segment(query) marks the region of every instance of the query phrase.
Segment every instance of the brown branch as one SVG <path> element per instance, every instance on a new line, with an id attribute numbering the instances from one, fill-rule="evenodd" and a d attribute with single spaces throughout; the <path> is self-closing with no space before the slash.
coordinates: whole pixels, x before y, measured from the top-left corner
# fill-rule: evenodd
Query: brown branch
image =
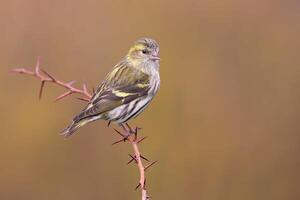
<path id="1" fill-rule="evenodd" d="M 114 129 L 117 133 L 123 137 L 122 140 L 116 141 L 118 142 L 112 143 L 115 144 L 123 141 L 127 141 L 132 145 L 134 153 L 134 156 L 130 155 L 131 159 L 127 164 L 131 163 L 134 160 L 137 165 L 139 170 L 140 176 L 139 184 L 136 187 L 137 190 L 141 186 L 142 200 L 146 200 L 150 199 L 150 197 L 147 192 L 146 187 L 146 182 L 145 171 L 148 169 L 158 161 L 156 161 L 152 162 L 146 166 L 143 165 L 142 159 L 143 159 L 149 162 L 149 160 L 143 156 L 141 154 L 139 149 L 138 144 L 145 139 L 147 138 L 145 137 L 144 137 L 140 139 L 137 137 L 137 135 L 139 128 L 133 129 L 126 123 L 125 125 L 121 124 L 121 127 L 124 132 L 125 133 L 121 133 L 121 132 L 115 129 Z"/>
<path id="2" fill-rule="evenodd" d="M 62 99 L 72 94 L 77 94 L 75 93 L 82 95 L 80 99 L 85 101 L 89 101 L 92 95 L 89 93 L 85 84 L 83 84 L 82 89 L 79 89 L 72 86 L 73 85 L 75 81 L 68 82 L 64 82 L 57 79 L 46 71 L 40 68 L 40 61 L 38 58 L 35 68 L 35 70 L 30 70 L 23 68 L 17 68 L 10 70 L 12 72 L 21 74 L 30 75 L 40 79 L 41 83 L 40 89 L 39 92 L 39 99 L 41 99 L 43 91 L 44 86 L 46 82 L 52 83 L 60 86 L 68 90 L 64 93 L 58 96 L 55 100 L 57 101 Z"/>
<path id="3" fill-rule="evenodd" d="M 77 98 L 77 99 L 89 102 L 92 96 L 89 92 L 85 84 L 83 84 L 82 89 L 80 89 L 73 87 L 74 81 L 68 82 L 64 82 L 57 79 L 46 71 L 40 68 L 40 60 L 38 59 L 34 70 L 29 70 L 25 68 L 16 68 L 11 70 L 11 72 L 21 74 L 30 75 L 40 79 L 41 83 L 39 94 L 39 99 L 41 99 L 43 91 L 44 86 L 46 82 L 52 83 L 67 89 L 67 91 L 56 98 L 56 101 L 60 100 L 70 95 L 75 94 L 79 94 L 82 96 Z M 134 152 L 134 156 L 130 155 L 131 159 L 127 164 L 131 163 L 133 160 L 137 164 L 139 171 L 140 176 L 139 183 L 135 189 L 141 187 L 142 200 L 149 200 L 150 198 L 147 193 L 146 186 L 146 182 L 145 171 L 150 167 L 156 163 L 157 161 L 152 162 L 146 166 L 143 165 L 142 159 L 143 159 L 149 162 L 149 160 L 141 155 L 138 145 L 147 137 L 140 138 L 140 140 L 137 136 L 138 130 L 141 129 L 137 127 L 133 129 L 126 123 L 125 125 L 121 124 L 121 128 L 125 132 L 123 133 L 115 129 L 114 129 L 118 134 L 122 136 L 122 139 L 112 144 L 116 144 L 122 142 L 126 142 L 126 141 L 130 143 L 132 147 Z M 110 123 L 109 120 L 108 127 Z M 94 94 L 94 88 L 93 91 Z"/>

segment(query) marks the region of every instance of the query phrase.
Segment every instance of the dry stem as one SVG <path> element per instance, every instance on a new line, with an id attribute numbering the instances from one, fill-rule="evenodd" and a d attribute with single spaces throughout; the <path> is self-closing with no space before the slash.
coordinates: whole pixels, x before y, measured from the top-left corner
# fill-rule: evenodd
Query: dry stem
<path id="1" fill-rule="evenodd" d="M 70 95 L 75 93 L 83 95 L 82 96 L 81 100 L 89 101 L 92 95 L 89 93 L 85 84 L 83 84 L 82 89 L 79 89 L 72 86 L 73 85 L 75 81 L 65 82 L 61 81 L 57 79 L 46 71 L 40 68 L 40 61 L 38 58 L 36 65 L 35 70 L 33 71 L 23 68 L 16 68 L 11 70 L 11 72 L 22 74 L 30 75 L 40 79 L 41 83 L 39 94 L 39 99 L 41 99 L 44 86 L 46 82 L 52 83 L 60 86 L 68 90 L 64 93 L 60 95 L 56 98 L 56 101 L 60 100 Z"/>
<path id="2" fill-rule="evenodd" d="M 146 137 L 139 139 L 137 136 L 138 130 L 141 128 L 135 127 L 137 128 L 133 129 L 126 123 L 125 125 L 123 124 L 120 125 L 124 133 L 119 132 L 118 130 L 114 129 L 118 134 L 122 136 L 122 140 L 120 140 L 112 144 L 116 144 L 119 143 L 123 141 L 127 141 L 132 145 L 134 153 L 134 156 L 130 155 L 131 159 L 128 163 L 128 164 L 132 162 L 134 160 L 137 165 L 139 170 L 140 176 L 139 184 L 135 187 L 137 188 L 141 187 L 142 196 L 142 200 L 146 200 L 150 199 L 150 197 L 147 193 L 146 186 L 146 182 L 145 171 L 150 167 L 156 163 L 157 161 L 152 162 L 146 166 L 143 165 L 142 159 L 143 159 L 149 162 L 149 160 L 143 156 L 141 154 L 139 150 L 138 144 L 143 141 Z"/>

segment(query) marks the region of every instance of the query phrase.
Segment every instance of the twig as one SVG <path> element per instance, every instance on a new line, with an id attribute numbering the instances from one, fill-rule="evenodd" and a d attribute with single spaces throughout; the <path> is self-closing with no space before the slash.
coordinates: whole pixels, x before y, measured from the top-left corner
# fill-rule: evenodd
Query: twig
<path id="1" fill-rule="evenodd" d="M 56 101 L 60 100 L 72 94 L 79 94 L 82 96 L 77 98 L 77 99 L 89 102 L 92 96 L 89 92 L 85 84 L 83 84 L 82 89 L 80 89 L 73 87 L 74 81 L 68 82 L 64 82 L 57 79 L 46 71 L 40 68 L 40 60 L 38 59 L 34 70 L 30 70 L 23 68 L 16 68 L 9 71 L 21 74 L 30 75 L 40 79 L 41 83 L 39 94 L 39 99 L 41 99 L 43 91 L 44 86 L 46 82 L 52 83 L 67 89 L 67 91 L 56 98 Z M 118 134 L 122 136 L 122 139 L 112 144 L 115 144 L 128 141 L 132 147 L 134 152 L 134 156 L 130 155 L 131 159 L 128 164 L 134 161 L 137 165 L 139 170 L 140 178 L 139 183 L 135 189 L 141 187 L 142 200 L 149 200 L 150 198 L 147 193 L 146 186 L 145 170 L 155 164 L 157 161 L 151 163 L 144 167 L 142 160 L 143 159 L 149 162 L 149 160 L 143 156 L 141 154 L 139 149 L 138 144 L 143 141 L 146 137 L 140 139 L 137 137 L 137 133 L 140 128 L 137 127 L 133 129 L 126 123 L 125 125 L 121 124 L 122 130 L 123 128 L 124 133 L 122 133 L 116 129 L 114 129 Z M 111 124 L 109 120 L 108 126 Z M 93 93 L 94 95 L 94 88 Z"/>
<path id="2" fill-rule="evenodd" d="M 123 137 L 123 139 L 116 142 L 118 143 L 122 141 L 127 141 L 132 145 L 134 153 L 134 156 L 130 155 L 131 159 L 127 164 L 131 163 L 134 160 L 137 165 L 139 170 L 140 176 L 139 184 L 137 185 L 135 189 L 137 189 L 141 186 L 142 200 L 146 200 L 150 199 L 150 197 L 147 192 L 146 186 L 146 182 L 145 171 L 158 162 L 156 161 L 152 162 L 146 166 L 143 165 L 142 159 L 149 161 L 148 159 L 141 155 L 138 145 L 141 141 L 145 139 L 147 137 L 145 137 L 141 139 L 138 138 L 137 135 L 139 128 L 133 129 L 126 123 L 125 126 L 121 123 L 121 127 L 124 132 L 123 134 L 119 131 L 115 129 L 116 132 Z"/>
<path id="3" fill-rule="evenodd" d="M 44 86 L 46 82 L 52 83 L 60 86 L 68 90 L 64 93 L 58 96 L 55 100 L 57 101 L 62 99 L 72 94 L 81 94 L 82 96 L 83 97 L 79 98 L 81 100 L 88 101 L 90 100 L 92 95 L 89 93 L 85 84 L 83 84 L 82 89 L 80 89 L 73 87 L 73 85 L 75 81 L 68 82 L 64 82 L 57 79 L 46 71 L 40 68 L 40 61 L 38 58 L 35 68 L 35 70 L 30 70 L 23 68 L 17 68 L 10 70 L 12 72 L 21 74 L 30 75 L 40 79 L 41 83 L 40 89 L 39 92 L 39 99 L 41 99 L 43 91 Z"/>

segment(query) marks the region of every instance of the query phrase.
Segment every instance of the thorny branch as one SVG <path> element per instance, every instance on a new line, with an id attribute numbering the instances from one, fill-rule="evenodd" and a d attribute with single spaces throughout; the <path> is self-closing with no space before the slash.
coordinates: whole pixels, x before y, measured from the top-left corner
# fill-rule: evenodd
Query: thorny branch
<path id="1" fill-rule="evenodd" d="M 133 130 L 126 122 L 125 125 L 123 124 L 120 125 L 124 133 L 122 133 L 116 129 L 114 129 L 118 134 L 122 136 L 122 139 L 113 143 L 113 145 L 121 142 L 125 142 L 128 141 L 132 146 L 134 151 L 134 155 L 133 157 L 130 153 L 129 155 L 131 158 L 127 164 L 128 164 L 134 161 L 138 166 L 138 167 L 140 174 L 140 178 L 139 183 L 136 187 L 137 190 L 140 186 L 141 187 L 142 195 L 142 200 L 146 200 L 150 199 L 150 197 L 147 193 L 146 186 L 146 182 L 145 171 L 150 167 L 156 163 L 157 161 L 152 162 L 146 166 L 143 165 L 142 159 L 148 162 L 150 162 L 149 160 L 142 155 L 141 154 L 139 150 L 138 145 L 147 137 L 140 138 L 140 140 L 137 136 L 138 130 L 141 129 L 137 127 Z"/>
<path id="2" fill-rule="evenodd" d="M 46 82 L 52 83 L 60 86 L 68 90 L 64 93 L 58 96 L 55 100 L 57 101 L 62 99 L 72 94 L 81 94 L 82 96 L 81 100 L 88 101 L 90 100 L 91 96 L 87 89 L 86 84 L 83 84 L 82 89 L 79 89 L 72 86 L 75 82 L 76 81 L 64 82 L 57 79 L 46 71 L 40 68 L 40 61 L 38 58 L 35 68 L 36 69 L 32 71 L 24 68 L 16 68 L 11 70 L 11 72 L 22 74 L 30 75 L 40 79 L 41 83 L 39 94 L 39 99 L 41 99 L 44 86 Z"/>
<path id="3" fill-rule="evenodd" d="M 113 145 L 122 142 L 129 142 L 132 147 L 134 152 L 134 156 L 129 154 L 130 158 L 131 158 L 127 164 L 134 162 L 138 166 L 140 177 L 139 183 L 135 189 L 141 188 L 142 200 L 150 200 L 150 197 L 147 192 L 146 187 L 146 182 L 145 171 L 158 161 L 151 162 L 141 154 L 138 145 L 147 137 L 138 138 L 137 133 L 140 128 L 136 127 L 135 129 L 131 128 L 127 123 L 125 124 L 119 124 L 122 129 L 123 133 L 115 129 L 114 129 L 118 134 L 122 136 L 122 139 L 118 141 L 113 143 Z M 79 94 L 82 96 L 78 99 L 89 102 L 92 96 L 88 91 L 86 84 L 83 84 L 82 89 L 79 89 L 73 86 L 75 81 L 68 82 L 64 82 L 57 79 L 46 71 L 40 68 L 40 60 L 38 59 L 34 70 L 30 70 L 25 68 L 15 68 L 10 71 L 19 74 L 30 75 L 40 79 L 41 83 L 39 94 L 39 99 L 41 99 L 43 91 L 44 86 L 46 82 L 52 83 L 67 89 L 66 92 L 58 96 L 55 100 L 57 101 L 62 99 L 70 95 L 75 94 Z M 144 166 L 142 160 L 150 162 L 148 165 Z M 109 121 L 108 126 L 111 125 Z"/>

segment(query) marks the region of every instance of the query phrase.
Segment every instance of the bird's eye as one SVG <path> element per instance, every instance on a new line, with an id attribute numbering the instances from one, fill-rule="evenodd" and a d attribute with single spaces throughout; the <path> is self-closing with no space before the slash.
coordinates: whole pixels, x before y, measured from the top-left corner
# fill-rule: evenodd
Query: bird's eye
<path id="1" fill-rule="evenodd" d="M 145 49 L 143 49 L 142 52 L 144 54 L 148 53 L 149 52 Z"/>

